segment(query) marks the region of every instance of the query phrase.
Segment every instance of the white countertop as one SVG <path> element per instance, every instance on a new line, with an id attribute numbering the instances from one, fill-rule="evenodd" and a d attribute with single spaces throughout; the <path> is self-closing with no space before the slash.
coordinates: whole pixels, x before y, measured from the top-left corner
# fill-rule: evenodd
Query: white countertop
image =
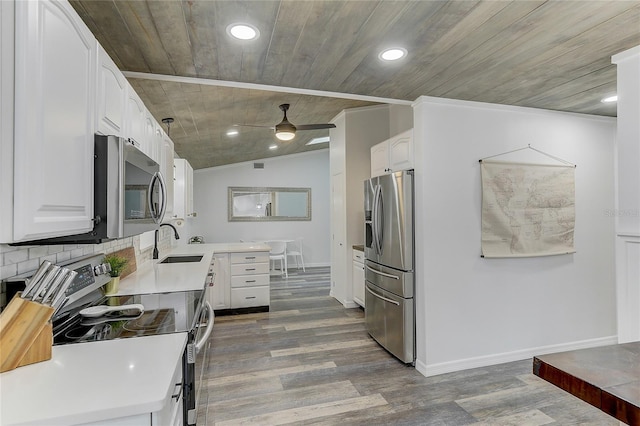
<path id="1" fill-rule="evenodd" d="M 123 417 L 158 411 L 163 407 L 174 387 L 171 376 L 181 359 L 187 338 L 186 333 L 175 333 L 155 336 L 121 339 L 99 342 L 54 346 L 50 360 L 18 368 L 0 375 L 0 425 L 26 424 L 54 426 L 99 421 L 117 417 Z"/>
<path id="2" fill-rule="evenodd" d="M 146 262 L 135 272 L 120 280 L 118 295 L 160 293 L 203 289 L 213 254 L 215 253 L 269 251 L 269 246 L 259 243 L 222 243 L 218 244 L 193 244 L 174 247 L 171 251 L 159 254 L 159 259 Z M 174 263 L 159 263 L 168 256 L 178 255 L 204 255 L 200 262 Z"/>

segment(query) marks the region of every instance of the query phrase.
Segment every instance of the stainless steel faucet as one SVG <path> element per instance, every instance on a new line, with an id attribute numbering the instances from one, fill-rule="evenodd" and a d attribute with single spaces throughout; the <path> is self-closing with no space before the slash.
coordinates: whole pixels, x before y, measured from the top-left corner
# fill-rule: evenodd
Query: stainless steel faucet
<path id="1" fill-rule="evenodd" d="M 153 259 L 158 259 L 159 254 L 158 249 L 158 240 L 159 228 L 163 226 L 168 226 L 172 228 L 174 232 L 175 239 L 177 240 L 180 238 L 177 230 L 174 225 L 173 225 L 169 223 L 163 223 L 159 225 L 158 229 L 155 230 L 154 239 Z"/>

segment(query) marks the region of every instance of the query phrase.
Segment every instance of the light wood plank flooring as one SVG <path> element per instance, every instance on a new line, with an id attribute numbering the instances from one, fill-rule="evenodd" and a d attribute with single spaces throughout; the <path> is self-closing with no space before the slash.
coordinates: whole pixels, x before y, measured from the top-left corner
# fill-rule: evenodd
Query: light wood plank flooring
<path id="1" fill-rule="evenodd" d="M 617 420 L 533 375 L 532 359 L 425 378 L 412 367 L 400 363 L 368 336 L 363 325 L 364 315 L 362 309 L 346 309 L 329 295 L 330 277 L 329 268 L 308 268 L 306 273 L 291 271 L 287 280 L 272 275 L 271 312 L 217 317 L 211 339 L 212 347 L 198 420 L 198 425 L 235 425 L 239 424 L 272 425 L 285 424 L 348 425 L 620 425 Z"/>

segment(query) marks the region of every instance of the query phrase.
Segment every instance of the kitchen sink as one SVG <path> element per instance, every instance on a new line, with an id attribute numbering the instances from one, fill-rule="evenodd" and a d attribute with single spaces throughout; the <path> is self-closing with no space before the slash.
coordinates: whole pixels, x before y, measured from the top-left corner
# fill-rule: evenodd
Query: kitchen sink
<path id="1" fill-rule="evenodd" d="M 178 255 L 176 256 L 169 256 L 164 259 L 158 263 L 183 263 L 200 262 L 203 257 L 203 255 Z"/>

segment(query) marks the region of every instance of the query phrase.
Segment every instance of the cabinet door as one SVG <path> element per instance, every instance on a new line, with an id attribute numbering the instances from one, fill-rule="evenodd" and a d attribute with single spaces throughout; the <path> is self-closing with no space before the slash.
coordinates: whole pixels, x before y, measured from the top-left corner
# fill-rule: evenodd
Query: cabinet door
<path id="1" fill-rule="evenodd" d="M 228 253 L 220 253 L 214 255 L 214 270 L 215 274 L 214 279 L 214 286 L 210 290 L 210 302 L 214 310 L 219 309 L 225 309 L 230 308 L 230 266 Z"/>
<path id="2" fill-rule="evenodd" d="M 186 164 L 185 176 L 186 196 L 185 203 L 186 207 L 185 210 L 187 217 L 195 217 L 196 215 L 194 211 L 194 206 L 193 183 L 193 168 L 187 161 Z"/>
<path id="3" fill-rule="evenodd" d="M 165 178 L 167 197 L 167 205 L 165 213 L 165 217 L 167 220 L 174 217 L 174 182 L 175 178 L 174 173 L 174 144 L 167 134 L 163 132 L 163 146 L 161 162 L 161 172 Z"/>
<path id="4" fill-rule="evenodd" d="M 98 44 L 98 72 L 97 87 L 98 85 L 96 107 L 97 113 L 97 131 L 104 135 L 113 135 L 122 136 L 124 131 L 125 102 L 126 98 L 127 81 L 115 64 L 102 47 Z"/>
<path id="5" fill-rule="evenodd" d="M 352 276 L 353 294 L 353 300 L 361 306 L 365 308 L 365 281 L 364 264 L 359 262 L 354 261 L 353 264 Z"/>
<path id="6" fill-rule="evenodd" d="M 155 119 L 145 107 L 145 137 L 144 135 L 145 143 L 145 154 L 158 163 L 160 163 L 160 149 L 162 142 L 161 132 L 162 130 L 158 125 Z"/>
<path id="7" fill-rule="evenodd" d="M 125 134 L 123 135 L 125 138 L 132 139 L 136 142 L 136 146 L 143 152 L 147 151 L 145 138 L 146 130 L 146 108 L 142 101 L 137 94 L 131 85 L 127 83 L 127 88 L 126 109 L 127 119 L 125 123 Z"/>
<path id="8" fill-rule="evenodd" d="M 396 171 L 414 168 L 413 155 L 413 143 L 412 130 L 409 130 L 398 135 L 389 141 L 389 171 Z"/>
<path id="9" fill-rule="evenodd" d="M 183 159 L 175 159 L 174 161 L 176 176 L 174 183 L 174 216 L 178 218 L 186 218 L 195 216 L 193 209 L 193 170 L 188 162 Z"/>
<path id="10" fill-rule="evenodd" d="M 16 51 L 21 53 L 15 57 L 15 78 L 14 195 L 14 241 L 74 234 L 91 230 L 93 214 L 93 150 L 96 88 L 97 42 L 92 34 L 67 2 L 35 1 L 15 2 L 15 21 Z"/>
<path id="11" fill-rule="evenodd" d="M 389 140 L 375 145 L 371 149 L 371 177 L 379 176 L 388 173 L 389 163 Z"/>

